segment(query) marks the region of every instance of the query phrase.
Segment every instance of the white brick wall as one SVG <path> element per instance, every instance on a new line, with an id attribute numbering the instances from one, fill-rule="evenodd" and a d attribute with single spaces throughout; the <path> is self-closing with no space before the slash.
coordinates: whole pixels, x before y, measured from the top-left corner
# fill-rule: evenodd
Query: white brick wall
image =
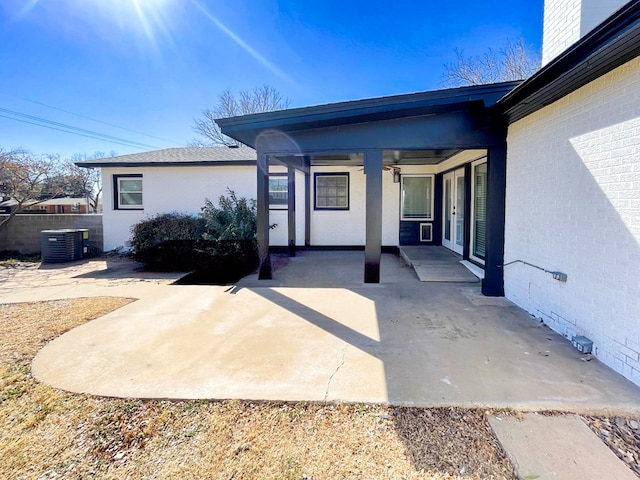
<path id="1" fill-rule="evenodd" d="M 568 283 L 560 283 L 544 272 L 519 264 L 505 267 L 505 291 L 507 297 L 564 335 L 582 334 L 592 339 L 598 358 L 636 383 L 640 383 L 640 57 L 549 106 L 511 125 L 508 136 L 505 261 L 523 260 L 550 270 L 558 270 L 568 274 Z"/>
<path id="2" fill-rule="evenodd" d="M 594 28 L 627 2 L 627 0 L 544 0 L 544 20 L 542 66 L 548 63 Z"/>

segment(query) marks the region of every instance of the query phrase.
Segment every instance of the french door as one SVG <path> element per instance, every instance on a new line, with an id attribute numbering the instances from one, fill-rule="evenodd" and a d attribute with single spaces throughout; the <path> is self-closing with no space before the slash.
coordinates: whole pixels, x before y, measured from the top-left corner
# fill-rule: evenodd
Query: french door
<path id="1" fill-rule="evenodd" d="M 465 181 L 464 168 L 447 173 L 443 177 L 443 214 L 442 245 L 462 255 L 463 254 L 464 238 L 465 204 Z"/>

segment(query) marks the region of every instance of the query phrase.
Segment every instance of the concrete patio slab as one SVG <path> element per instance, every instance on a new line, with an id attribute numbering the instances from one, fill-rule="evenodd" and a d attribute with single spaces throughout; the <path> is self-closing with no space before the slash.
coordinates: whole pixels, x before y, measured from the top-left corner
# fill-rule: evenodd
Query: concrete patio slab
<path id="1" fill-rule="evenodd" d="M 546 480 L 554 479 L 573 480 L 598 480 L 605 479 L 628 480 L 637 480 L 637 476 L 591 431 L 584 421 L 575 415 L 547 416 L 530 413 L 521 418 L 489 416 L 489 422 L 497 438 L 516 469 L 519 478 Z"/>
<path id="2" fill-rule="evenodd" d="M 184 286 L 140 282 L 127 284 L 125 288 L 91 285 L 92 294 L 124 291 L 140 300 L 71 331 L 48 344 L 33 361 L 33 372 L 38 380 L 65 390 L 111 396 L 153 398 L 238 398 L 259 400 L 381 402 L 403 405 L 445 405 L 511 407 L 528 410 L 551 409 L 585 412 L 640 412 L 640 389 L 595 360 L 588 362 L 566 340 L 507 301 L 484 305 L 472 299 L 479 297 L 479 285 L 447 283 L 421 283 L 396 255 L 384 254 L 381 262 L 381 285 L 362 283 L 363 252 L 304 252 L 275 270 L 273 281 L 258 281 L 255 276 L 245 278 L 236 287 Z"/>

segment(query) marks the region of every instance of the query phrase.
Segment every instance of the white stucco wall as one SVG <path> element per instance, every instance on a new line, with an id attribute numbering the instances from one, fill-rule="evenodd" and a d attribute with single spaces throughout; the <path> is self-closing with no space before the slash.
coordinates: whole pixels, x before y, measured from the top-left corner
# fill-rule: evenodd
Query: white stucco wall
<path id="1" fill-rule="evenodd" d="M 305 246 L 305 235 L 304 214 L 305 204 L 304 181 L 304 173 L 296 171 L 295 183 L 296 185 L 296 221 L 296 245 L 301 246 Z M 276 227 L 269 231 L 269 240 L 271 245 L 276 246 L 284 246 L 288 245 L 288 213 L 285 208 L 280 210 L 270 210 L 270 223 Z M 255 192 L 251 198 L 256 198 Z M 252 175 L 255 176 L 255 171 L 252 171 Z M 273 166 L 270 170 L 274 171 Z"/>
<path id="2" fill-rule="evenodd" d="M 241 197 L 256 199 L 256 179 L 255 166 L 234 166 L 182 167 L 103 168 L 104 208 L 103 216 L 104 232 L 104 249 L 108 251 L 120 247 L 127 248 L 130 237 L 130 230 L 133 225 L 143 219 L 160 213 L 179 212 L 198 214 L 207 197 L 216 204 L 219 197 L 226 194 L 228 187 Z M 143 174 L 143 211 L 114 210 L 113 181 L 113 174 Z M 272 212 L 271 223 L 278 223 L 277 228 L 271 231 L 272 245 L 287 245 L 287 223 L 286 212 Z M 298 215 L 304 215 L 304 197 L 301 198 L 302 211 L 298 210 Z M 298 223 L 302 222 L 302 244 L 304 244 L 304 231 L 303 216 Z"/>
<path id="3" fill-rule="evenodd" d="M 545 65 L 585 35 L 626 3 L 628 0 L 544 0 L 544 23 L 543 44 L 542 65 Z"/>
<path id="4" fill-rule="evenodd" d="M 163 167 L 117 168 L 111 167 L 103 169 L 104 227 L 104 247 L 106 251 L 121 247 L 128 248 L 131 227 L 141 220 L 161 213 L 176 212 L 198 214 L 207 197 L 214 202 L 230 188 L 240 196 L 256 199 L 256 180 L 255 167 L 239 166 L 191 167 Z M 361 167 L 313 167 L 311 173 L 311 246 L 340 246 L 365 245 L 365 177 Z M 350 207 L 348 211 L 331 211 L 313 210 L 313 172 L 350 172 Z M 398 246 L 399 218 L 399 184 L 394 184 L 391 173 L 383 172 L 383 246 Z M 113 177 L 117 174 L 143 174 L 143 211 L 114 210 Z M 305 206 L 304 173 L 296 172 L 296 245 L 303 246 L 305 242 L 305 227 L 304 214 Z M 286 246 L 288 242 L 287 210 L 270 210 L 270 223 L 277 225 L 270 232 L 270 244 L 274 246 Z M 272 174 L 285 169 L 272 167 Z"/>
<path id="5" fill-rule="evenodd" d="M 569 337 L 575 334 L 585 335 L 594 341 L 595 353 L 600 360 L 640 385 L 640 59 L 637 58 L 549 106 L 511 125 L 508 134 L 505 251 L 505 263 L 515 260 L 523 260 L 547 269 L 568 273 L 567 283 L 557 282 L 548 274 L 521 264 L 505 266 L 505 291 L 508 298 L 549 325 L 553 329 Z"/>
<path id="6" fill-rule="evenodd" d="M 311 172 L 311 244 L 318 246 L 364 246 L 366 234 L 365 223 L 366 179 L 362 167 L 341 167 L 312 167 Z M 349 210 L 315 210 L 313 205 L 314 193 L 314 187 L 313 174 L 320 172 L 348 172 L 350 185 Z M 382 175 L 383 181 L 382 246 L 397 246 L 399 242 L 399 184 L 393 183 L 393 176 L 387 170 Z"/>

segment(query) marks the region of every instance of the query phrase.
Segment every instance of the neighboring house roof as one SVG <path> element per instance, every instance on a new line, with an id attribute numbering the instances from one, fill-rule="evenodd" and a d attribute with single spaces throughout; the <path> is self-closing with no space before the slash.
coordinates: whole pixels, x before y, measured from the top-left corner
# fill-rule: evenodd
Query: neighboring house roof
<path id="1" fill-rule="evenodd" d="M 231 148 L 227 147 L 187 147 L 183 148 L 172 148 L 94 160 L 76 161 L 76 165 L 89 168 L 94 167 L 114 167 L 167 166 L 212 165 L 230 164 L 235 165 L 256 165 L 256 153 L 252 148 L 244 147 Z"/>
<path id="2" fill-rule="evenodd" d="M 510 124 L 552 103 L 640 55 L 640 0 L 635 0 L 626 4 L 603 22 L 524 82 L 498 101 L 498 106 L 507 114 Z"/>
<path id="3" fill-rule="evenodd" d="M 88 210 L 89 205 L 86 198 L 82 197 L 64 197 L 62 198 L 55 198 L 44 201 L 32 200 L 27 200 L 21 204 L 21 208 L 18 213 L 21 212 L 27 213 L 40 212 L 50 210 L 46 207 L 55 207 L 56 211 L 61 207 L 74 207 L 79 205 L 86 206 Z M 15 210 L 19 204 L 15 199 L 11 198 L 0 203 L 0 213 L 9 213 Z M 98 210 L 101 210 L 102 206 L 101 200 L 98 206 Z"/>
<path id="4" fill-rule="evenodd" d="M 63 197 L 61 198 L 54 198 L 43 201 L 33 200 L 28 200 L 22 203 L 23 207 L 28 207 L 32 205 L 67 205 L 86 204 L 88 200 L 84 197 Z M 0 203 L 0 207 L 7 206 L 15 206 L 19 204 L 14 198 L 1 202 Z"/>
<path id="5" fill-rule="evenodd" d="M 215 119 L 217 123 L 225 134 L 247 145 L 254 145 L 258 132 L 270 129 L 286 132 L 377 121 L 448 112 L 479 106 L 485 108 L 493 107 L 496 102 L 520 83 L 519 81 L 462 87 L 366 99 L 246 115 L 235 117 Z"/>
<path id="6" fill-rule="evenodd" d="M 82 204 L 86 204 L 88 200 L 84 197 L 64 197 L 62 198 L 54 198 L 44 201 L 38 203 L 38 205 L 75 205 L 79 203 Z"/>
<path id="7" fill-rule="evenodd" d="M 13 206 L 18 205 L 18 203 L 15 199 L 11 198 L 10 199 L 0 202 L 0 207 L 9 207 Z"/>

